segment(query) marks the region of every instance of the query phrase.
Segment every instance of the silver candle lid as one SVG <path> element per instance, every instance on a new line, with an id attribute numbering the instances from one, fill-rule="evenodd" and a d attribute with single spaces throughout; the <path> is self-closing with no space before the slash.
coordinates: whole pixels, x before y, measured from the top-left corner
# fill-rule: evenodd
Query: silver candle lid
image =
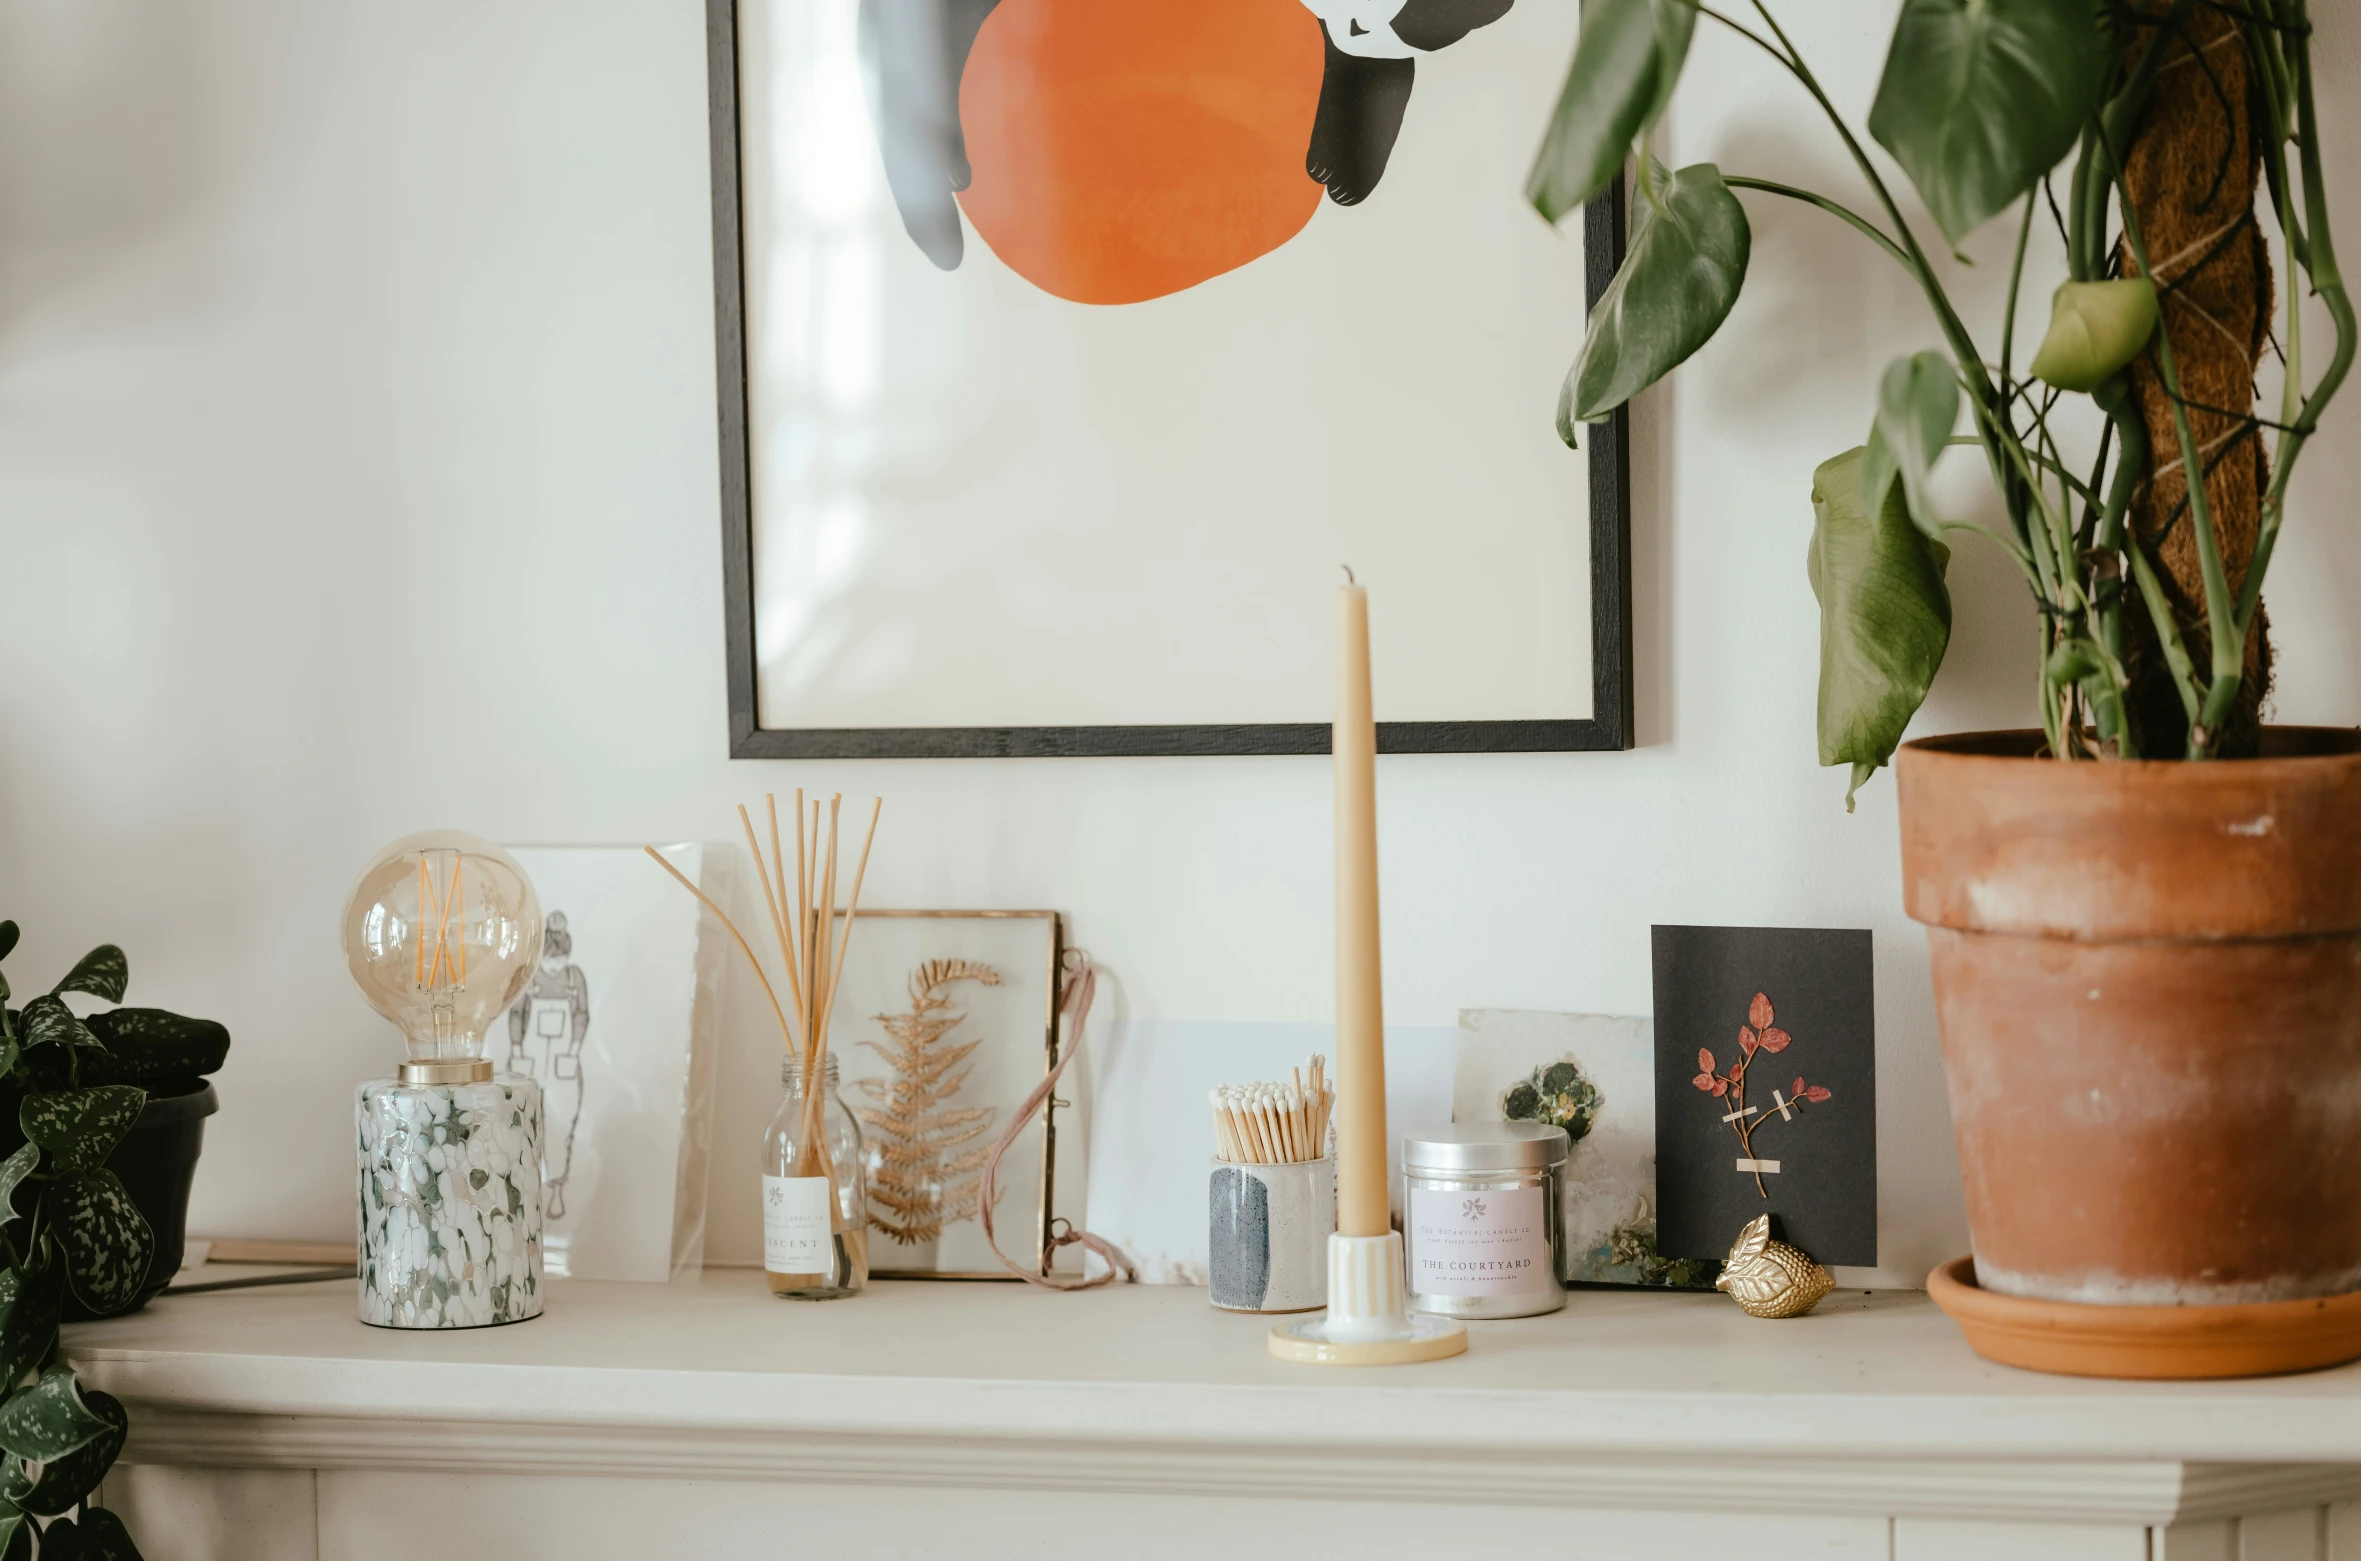
<path id="1" fill-rule="evenodd" d="M 1553 1125 L 1527 1122 L 1453 1124 L 1403 1137 L 1402 1162 L 1406 1171 L 1451 1172 L 1493 1172 L 1546 1171 L 1564 1162 L 1570 1151 L 1570 1140 L 1564 1129 Z"/>

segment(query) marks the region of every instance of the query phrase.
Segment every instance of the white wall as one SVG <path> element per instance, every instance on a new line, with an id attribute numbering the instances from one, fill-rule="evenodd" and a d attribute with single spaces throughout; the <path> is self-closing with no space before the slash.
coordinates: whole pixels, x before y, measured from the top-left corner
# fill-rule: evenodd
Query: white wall
<path id="1" fill-rule="evenodd" d="M 0 0 L 0 910 L 27 925 L 12 971 L 28 986 L 102 938 L 131 951 L 134 999 L 224 1018 L 237 1035 L 192 1214 L 198 1230 L 326 1238 L 350 1230 L 349 1090 L 395 1054 L 339 967 L 332 927 L 351 872 L 384 839 L 443 822 L 512 840 L 624 842 L 721 833 L 733 802 L 796 783 L 889 797 L 871 893 L 878 903 L 1055 905 L 1117 976 L 1130 1014 L 1171 1019 L 1318 1020 L 1329 1013 L 1327 768 L 1314 759 L 768 765 L 725 759 L 701 7 L 658 3 Z M 1860 437 L 1873 369 L 1934 338 L 1904 281 L 1825 217 L 1757 197 L 1754 283 L 1723 336 L 1638 409 L 1633 443 L 1641 749 L 1628 755 L 1389 758 L 1381 774 L 1390 1016 L 1444 1026 L 1464 1004 L 1646 1012 L 1650 921 L 1868 925 L 1878 933 L 1883 1277 L 1905 1283 L 1965 1247 L 1920 935 L 1899 913 L 1891 784 L 1881 778 L 1846 817 L 1842 775 L 1814 764 L 1816 617 L 1802 572 L 1811 467 Z M 2361 540 L 2338 499 L 2361 470 L 2349 433 L 2312 454 L 2271 596 L 2286 656 L 2278 708 L 2287 720 L 2361 720 L 2361 676 L 2343 606 L 2361 584 Z M 1849 191 L 1856 182 L 1794 88 L 1746 46 L 1702 30 L 1670 151 Z M 1923 730 L 2028 721 L 2032 622 L 2006 569 L 1970 548 L 1956 566 L 1961 626 Z M 1795 30 L 1848 110 L 1864 113 L 1892 8 L 1789 0 Z M 2361 80 L 2354 22 L 2323 5 L 2323 80 L 2349 230 L 2361 235 L 2361 165 L 2346 103 Z M 723 1149 L 750 1155 L 770 1045 L 745 1012 Z M 743 1221 L 752 1202 L 719 1188 L 717 1214 Z"/>

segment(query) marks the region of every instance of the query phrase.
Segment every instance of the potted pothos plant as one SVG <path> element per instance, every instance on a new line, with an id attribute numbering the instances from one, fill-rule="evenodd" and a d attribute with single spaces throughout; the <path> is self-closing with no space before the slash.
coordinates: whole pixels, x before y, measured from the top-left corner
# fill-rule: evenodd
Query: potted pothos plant
<path id="1" fill-rule="evenodd" d="M 1696 352 L 1732 312 L 1752 260 L 1746 198 L 1803 202 L 1843 225 L 1924 294 L 1929 340 L 1865 386 L 1862 440 L 1813 472 L 1805 574 L 1821 608 L 1818 749 L 1859 787 L 1898 752 L 1906 907 L 1927 926 L 1974 1249 L 1973 1282 L 2006 1298 L 2068 1306 L 2179 1307 L 2193 1328 L 2237 1317 L 2268 1330 L 2361 1283 L 2361 981 L 2361 760 L 2354 732 L 2266 726 L 2272 651 L 2262 593 L 2299 459 L 2352 365 L 2356 330 L 2331 239 L 2305 0 L 1903 0 L 1863 135 L 1847 121 L 1768 1 L 1588 0 L 1575 58 L 1527 185 L 1531 202 L 1554 223 L 1633 168 L 1628 255 L 1596 308 L 1559 400 L 1559 431 L 1569 442 Z M 1850 160 L 1860 193 L 1811 190 L 1754 167 L 1662 167 L 1647 150 L 1701 25 L 1727 29 L 1786 73 Z M 1901 742 L 1943 659 L 1952 621 L 1945 573 L 1953 542 L 1994 546 L 2020 571 L 2041 653 L 2038 729 Z M 1937 255 L 1990 223 L 2008 247 L 2007 306 L 1979 329 L 1956 306 Z M 1979 456 L 1997 497 L 1998 525 L 1939 505 L 1931 474 L 1952 448 Z M 2349 1333 L 2284 1366 L 2361 1354 Z"/>
<path id="2" fill-rule="evenodd" d="M 0 1561 L 96 1561 L 132 1561 L 139 1553 L 116 1514 L 88 1503 L 123 1445 L 129 1419 L 112 1395 L 82 1386 L 58 1347 L 62 1319 L 119 1315 L 138 1306 L 170 1279 L 180 1260 L 181 1227 L 203 1116 L 214 1108 L 209 1075 L 226 1057 L 228 1034 L 220 1025 L 154 1010 L 117 1007 L 79 1018 L 64 1000 L 72 992 L 120 1004 L 129 976 L 121 949 L 103 944 L 79 960 L 54 987 L 13 1008 L 5 975 L 0 981 L 0 1150 L 0 1355 Z M 18 943 L 17 923 L 0 920 L 0 960 Z"/>

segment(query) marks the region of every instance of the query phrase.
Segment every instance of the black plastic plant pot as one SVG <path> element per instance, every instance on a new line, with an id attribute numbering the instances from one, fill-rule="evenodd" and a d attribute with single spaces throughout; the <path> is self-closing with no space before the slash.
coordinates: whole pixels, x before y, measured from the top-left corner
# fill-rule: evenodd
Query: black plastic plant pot
<path id="1" fill-rule="evenodd" d="M 155 1236 L 155 1251 L 148 1275 L 131 1304 L 107 1316 L 119 1316 L 137 1310 L 169 1284 L 181 1265 L 185 1244 L 187 1207 L 203 1142 L 204 1119 L 219 1110 L 219 1098 L 210 1080 L 203 1080 L 193 1090 L 169 1095 L 152 1095 L 135 1123 L 111 1154 L 106 1164 L 120 1179 Z M 68 1293 L 63 1312 L 66 1321 L 89 1321 L 101 1316 L 84 1307 Z"/>

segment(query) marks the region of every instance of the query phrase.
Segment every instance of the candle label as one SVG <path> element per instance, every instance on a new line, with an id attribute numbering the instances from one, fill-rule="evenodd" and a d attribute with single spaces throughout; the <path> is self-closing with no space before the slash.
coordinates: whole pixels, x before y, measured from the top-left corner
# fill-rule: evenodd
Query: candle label
<path id="1" fill-rule="evenodd" d="M 1531 1292 L 1552 1287 L 1558 1283 L 1551 1264 L 1543 1189 L 1535 1187 L 1454 1191 L 1413 1187 L 1409 1190 L 1409 1282 L 1415 1293 L 1450 1296 L 1493 1296 Z"/>
<path id="2" fill-rule="evenodd" d="M 779 1177 L 765 1174 L 762 1179 L 766 1271 L 783 1274 L 829 1273 L 831 1264 L 830 1180 L 823 1177 Z"/>

